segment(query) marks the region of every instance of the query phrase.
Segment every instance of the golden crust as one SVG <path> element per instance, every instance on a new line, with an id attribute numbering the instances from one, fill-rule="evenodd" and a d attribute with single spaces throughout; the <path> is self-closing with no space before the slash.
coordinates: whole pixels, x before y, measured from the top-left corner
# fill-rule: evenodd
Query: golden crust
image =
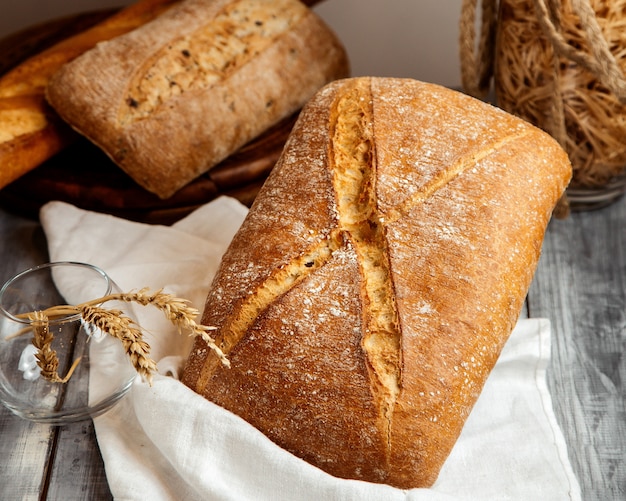
<path id="1" fill-rule="evenodd" d="M 298 110 L 318 89 L 331 80 L 347 76 L 348 64 L 345 51 L 336 37 L 319 17 L 297 0 L 186 0 L 145 26 L 105 44 L 101 44 L 66 66 L 52 79 L 47 92 L 48 99 L 57 112 L 73 127 L 97 144 L 139 184 L 165 199 L 231 154 L 268 128 Z"/>
<path id="2" fill-rule="evenodd" d="M 0 175 L 0 188 L 17 179 L 69 145 L 77 136 L 56 114 L 45 101 L 44 93 L 51 76 L 65 64 L 100 42 L 123 34 L 145 23 L 166 10 L 175 0 L 143 0 L 123 9 L 92 27 L 76 34 L 33 56 L 24 61 L 0 78 Z"/>
<path id="3" fill-rule="evenodd" d="M 534 273 L 547 223 L 572 174 L 566 154 L 549 135 L 510 115 L 454 91 L 411 80 L 384 78 L 362 78 L 337 81 L 323 88 L 303 110 L 281 158 L 227 252 L 208 295 L 203 322 L 218 327 L 217 338 L 231 358 L 231 370 L 215 364 L 201 341 L 194 344 L 182 380 L 201 394 L 246 419 L 281 446 L 333 475 L 389 484 L 402 488 L 425 487 L 433 484 L 514 325 Z M 333 136 L 341 109 L 337 104 L 356 89 L 356 98 L 370 103 L 371 116 L 363 115 L 373 136 L 372 158 L 368 161 L 374 177 L 375 202 L 362 221 L 384 233 L 384 241 L 363 239 L 357 228 L 343 223 L 350 210 L 337 201 L 347 194 L 337 180 L 337 147 L 352 131 Z M 372 316 L 381 315 L 367 283 L 381 279 L 393 296 L 398 326 L 380 335 L 399 336 L 398 358 L 384 339 L 367 342 Z M 261 289 L 313 248 L 330 248 L 329 255 L 314 262 L 255 310 L 245 310 Z M 389 393 L 373 379 L 385 371 L 398 381 L 398 394 Z M 389 277 L 366 260 L 372 255 L 389 263 Z M 380 252 L 363 253 L 363 247 L 373 243 Z M 247 311 L 245 324 L 234 322 L 242 310 Z M 382 352 L 389 364 L 375 361 Z"/>

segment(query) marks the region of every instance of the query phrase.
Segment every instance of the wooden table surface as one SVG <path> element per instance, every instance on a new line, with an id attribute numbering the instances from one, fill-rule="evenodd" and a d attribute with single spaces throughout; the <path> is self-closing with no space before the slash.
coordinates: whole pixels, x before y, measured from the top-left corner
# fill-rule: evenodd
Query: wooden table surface
<path id="1" fill-rule="evenodd" d="M 626 500 L 626 197 L 601 210 L 572 214 L 567 220 L 553 220 L 548 230 L 540 263 L 526 303 L 528 317 L 548 317 L 552 323 L 552 361 L 548 376 L 556 414 L 565 435 L 573 468 L 578 477 L 585 501 Z M 59 427 L 30 423 L 17 418 L 2 406 L 0 413 L 0 500 L 102 500 L 111 499 L 92 423 L 86 422 Z M 0 211 L 0 278 L 2 282 L 24 268 L 47 261 L 45 237 L 38 222 Z"/>

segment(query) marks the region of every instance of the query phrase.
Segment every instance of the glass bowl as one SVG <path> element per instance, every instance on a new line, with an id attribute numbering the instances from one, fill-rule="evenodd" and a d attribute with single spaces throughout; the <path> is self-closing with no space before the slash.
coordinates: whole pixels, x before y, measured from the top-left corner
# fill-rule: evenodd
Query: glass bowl
<path id="1" fill-rule="evenodd" d="M 25 314 L 64 304 L 73 305 L 100 298 L 120 290 L 104 271 L 90 264 L 71 262 L 52 262 L 23 271 L 6 282 L 0 291 L 0 401 L 17 416 L 33 421 L 51 424 L 62 424 L 91 418 L 108 410 L 127 393 L 136 375 L 121 342 L 92 325 L 84 322 L 79 314 L 66 314 L 49 318 L 48 332 L 54 336 L 50 348 L 55 351 L 59 362 L 56 371 L 62 379 L 79 358 L 76 368 L 67 382 L 51 382 L 42 376 L 35 357 L 37 350 L 33 344 L 34 323 Z M 133 321 L 136 321 L 130 304 L 121 302 L 108 302 L 102 307 L 119 309 Z"/>

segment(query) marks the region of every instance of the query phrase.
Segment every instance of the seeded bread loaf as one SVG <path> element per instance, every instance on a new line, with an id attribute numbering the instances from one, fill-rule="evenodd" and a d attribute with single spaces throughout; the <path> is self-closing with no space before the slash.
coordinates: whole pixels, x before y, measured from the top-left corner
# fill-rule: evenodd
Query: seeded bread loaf
<path id="1" fill-rule="evenodd" d="M 225 368 L 201 340 L 196 342 L 185 367 L 183 381 L 200 394 L 244 418 L 285 449 L 335 476 L 390 484 L 402 488 L 424 487 L 433 484 L 516 321 L 535 270 L 547 222 L 572 173 L 567 156 L 551 137 L 523 121 L 465 95 L 430 84 L 401 79 L 357 78 L 333 82 L 320 91 L 302 111 L 279 161 L 225 255 L 210 290 L 202 322 L 217 327 L 216 341 L 230 359 L 231 369 Z"/>
<path id="2" fill-rule="evenodd" d="M 298 0 L 185 0 L 153 22 L 107 43 L 101 44 L 61 69 L 48 85 L 48 101 L 70 125 L 98 145 L 139 184 L 162 198 L 166 198 L 225 158 L 275 123 L 297 111 L 324 83 L 348 75 L 348 63 L 344 48 L 322 20 Z"/>
<path id="3" fill-rule="evenodd" d="M 75 139 L 75 135 L 67 125 L 63 123 L 45 101 L 44 93 L 50 77 L 65 64 L 100 42 L 120 35 L 134 29 L 161 14 L 177 0 L 142 0 L 114 14 L 95 25 L 63 40 L 43 51 L 23 61 L 0 78 L 0 188 L 5 186 L 63 149 Z"/>

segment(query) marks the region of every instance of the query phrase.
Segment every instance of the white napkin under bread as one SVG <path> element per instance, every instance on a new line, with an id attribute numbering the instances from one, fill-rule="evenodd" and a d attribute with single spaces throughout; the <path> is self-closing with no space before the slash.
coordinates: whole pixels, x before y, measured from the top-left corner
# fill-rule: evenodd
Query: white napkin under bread
<path id="1" fill-rule="evenodd" d="M 569 462 L 564 438 L 555 418 L 544 375 L 550 358 L 550 325 L 546 319 L 520 319 L 436 484 L 430 489 L 399 490 L 388 486 L 335 478 L 282 450 L 246 422 L 192 392 L 177 379 L 191 344 L 191 338 L 181 337 L 159 312 L 143 306 L 135 310 L 140 324 L 150 332 L 149 343 L 162 375 L 157 375 L 151 386 L 137 378 L 129 394 L 114 408 L 94 421 L 110 487 L 116 500 L 179 500 L 288 501 L 481 500 L 581 500 L 580 489 Z M 66 260 L 86 262 L 102 267 L 125 292 L 146 287 L 164 290 L 188 299 L 201 310 L 220 258 L 248 210 L 233 199 L 222 197 L 204 206 L 171 227 L 142 224 L 83 210 L 61 202 L 51 202 L 41 209 L 41 220 L 46 234 L 51 262 Z"/>

